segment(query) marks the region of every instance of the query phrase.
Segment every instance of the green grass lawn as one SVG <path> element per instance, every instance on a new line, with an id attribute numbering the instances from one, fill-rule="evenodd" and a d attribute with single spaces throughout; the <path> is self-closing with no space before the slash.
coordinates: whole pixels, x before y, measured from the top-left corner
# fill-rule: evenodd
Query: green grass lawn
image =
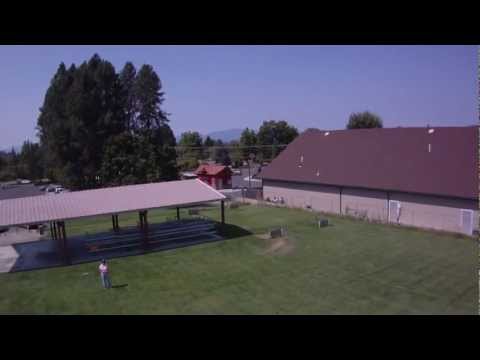
<path id="1" fill-rule="evenodd" d="M 299 210 L 250 206 L 226 210 L 226 221 L 247 230 L 253 234 L 238 236 L 225 241 L 136 256 L 112 259 L 110 265 L 114 285 L 129 284 L 120 288 L 105 290 L 101 288 L 96 263 L 18 273 L 0 274 L 0 313 L 5 314 L 478 314 L 478 243 L 473 239 L 464 237 L 361 222 L 345 218 L 328 217 L 332 225 L 320 229 L 314 224 L 314 214 Z M 109 217 L 70 222 L 66 225 L 68 235 L 109 229 L 112 225 Z M 287 227 L 289 241 L 275 242 L 257 237 L 273 227 L 282 225 Z M 175 211 L 155 211 L 148 214 L 151 222 L 162 221 L 167 217 L 173 217 Z M 137 223 L 137 214 L 120 215 L 120 225 Z M 212 218 L 219 219 L 219 208 L 202 212 Z"/>

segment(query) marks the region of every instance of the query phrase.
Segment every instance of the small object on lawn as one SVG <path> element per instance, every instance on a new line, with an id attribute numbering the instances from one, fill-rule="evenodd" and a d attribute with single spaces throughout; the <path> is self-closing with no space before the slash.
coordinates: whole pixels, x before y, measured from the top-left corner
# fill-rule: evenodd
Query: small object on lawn
<path id="1" fill-rule="evenodd" d="M 82 276 L 87 276 L 90 274 L 87 272 L 83 273 L 82 272 Z"/>
<path id="2" fill-rule="evenodd" d="M 282 236 L 283 232 L 281 228 L 276 228 L 278 229 L 274 229 L 270 231 L 270 238 L 277 238 Z"/>
<path id="3" fill-rule="evenodd" d="M 320 219 L 318 223 L 319 225 L 319 227 L 324 227 L 328 226 L 328 219 Z"/>

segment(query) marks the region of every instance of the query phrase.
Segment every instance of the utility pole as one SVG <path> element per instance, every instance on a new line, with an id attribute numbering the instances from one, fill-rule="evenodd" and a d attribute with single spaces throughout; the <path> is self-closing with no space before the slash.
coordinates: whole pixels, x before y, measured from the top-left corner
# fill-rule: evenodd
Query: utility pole
<path id="1" fill-rule="evenodd" d="M 253 161 L 255 157 L 255 154 L 251 153 L 250 153 L 248 162 L 249 164 L 249 188 L 251 188 L 251 164 Z"/>

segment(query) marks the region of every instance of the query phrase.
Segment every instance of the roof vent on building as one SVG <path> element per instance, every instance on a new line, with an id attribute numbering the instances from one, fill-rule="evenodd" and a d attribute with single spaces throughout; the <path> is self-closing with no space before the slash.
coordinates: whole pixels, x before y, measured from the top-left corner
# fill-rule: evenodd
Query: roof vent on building
<path id="1" fill-rule="evenodd" d="M 300 163 L 304 164 L 303 163 L 304 158 L 302 154 L 300 158 Z"/>
<path id="2" fill-rule="evenodd" d="M 431 150 L 431 144 L 428 144 L 428 151 L 430 154 Z"/>
<path id="3" fill-rule="evenodd" d="M 433 129 L 429 129 L 428 132 L 428 134 L 433 134 L 435 130 Z"/>
<path id="4" fill-rule="evenodd" d="M 325 136 L 327 136 L 331 133 L 327 131 L 324 135 Z"/>
<path id="5" fill-rule="evenodd" d="M 317 168 L 316 176 L 318 177 L 320 174 L 319 170 Z"/>

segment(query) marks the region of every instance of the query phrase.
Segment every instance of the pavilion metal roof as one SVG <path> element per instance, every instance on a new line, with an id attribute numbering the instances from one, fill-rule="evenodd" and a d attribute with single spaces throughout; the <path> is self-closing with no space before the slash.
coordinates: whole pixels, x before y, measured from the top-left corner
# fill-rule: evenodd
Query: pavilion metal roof
<path id="1" fill-rule="evenodd" d="M 0 226 L 10 226 L 31 224 L 55 221 L 61 221 L 80 218 L 159 208 L 192 205 L 207 202 L 222 200 L 226 197 L 208 185 L 197 179 L 189 180 L 174 181 L 123 186 L 63 193 L 54 195 L 34 196 L 0 201 Z"/>

